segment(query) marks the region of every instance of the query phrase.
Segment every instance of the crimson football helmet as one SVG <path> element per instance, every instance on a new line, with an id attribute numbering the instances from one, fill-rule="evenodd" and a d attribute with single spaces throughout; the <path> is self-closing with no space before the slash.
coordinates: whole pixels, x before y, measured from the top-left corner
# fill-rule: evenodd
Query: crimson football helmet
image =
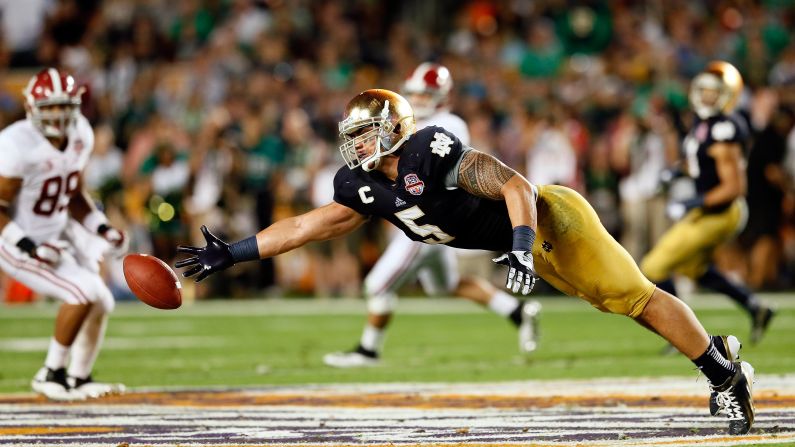
<path id="1" fill-rule="evenodd" d="M 416 119 L 423 119 L 429 117 L 445 103 L 450 92 L 453 86 L 453 82 L 449 70 L 444 66 L 439 64 L 428 62 L 424 62 L 418 66 L 405 81 L 401 92 L 410 99 L 415 115 Z"/>
<path id="2" fill-rule="evenodd" d="M 722 61 L 713 61 L 708 64 L 705 70 L 696 76 L 691 83 L 689 98 L 695 112 L 702 120 L 721 113 L 728 114 L 736 107 L 743 86 L 743 81 L 739 72 L 732 64 Z"/>
<path id="3" fill-rule="evenodd" d="M 75 122 L 80 112 L 81 98 L 84 88 L 78 87 L 73 77 L 67 73 L 58 70 L 54 68 L 48 68 L 42 70 L 31 78 L 23 92 L 25 99 L 25 104 L 28 118 L 46 137 L 61 138 L 65 136 L 68 130 Z"/>
<path id="4" fill-rule="evenodd" d="M 346 107 L 343 119 L 338 126 L 342 142 L 339 149 L 348 167 L 353 169 L 361 165 L 363 170 L 370 171 L 377 167 L 381 157 L 396 152 L 415 131 L 415 122 L 412 108 L 408 101 L 397 93 L 383 89 L 370 89 L 359 94 L 349 101 Z"/>

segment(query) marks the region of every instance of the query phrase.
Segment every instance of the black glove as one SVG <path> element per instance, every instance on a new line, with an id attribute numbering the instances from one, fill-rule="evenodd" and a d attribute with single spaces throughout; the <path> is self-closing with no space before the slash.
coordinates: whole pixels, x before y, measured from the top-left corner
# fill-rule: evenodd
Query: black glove
<path id="1" fill-rule="evenodd" d="M 191 267 L 182 273 L 184 277 L 188 277 L 198 274 L 195 279 L 197 283 L 216 272 L 221 271 L 235 264 L 235 260 L 228 244 L 214 235 L 204 225 L 200 228 L 208 245 L 202 248 L 190 246 L 177 246 L 177 252 L 191 255 L 190 257 L 176 262 L 174 266 L 178 268 Z"/>
<path id="2" fill-rule="evenodd" d="M 506 287 L 514 293 L 518 292 L 521 286 L 521 291 L 522 295 L 528 295 L 532 290 L 535 284 L 537 278 L 534 269 L 532 252 L 528 251 L 512 251 L 493 259 L 495 263 L 508 266 L 509 270 L 506 283 Z"/>

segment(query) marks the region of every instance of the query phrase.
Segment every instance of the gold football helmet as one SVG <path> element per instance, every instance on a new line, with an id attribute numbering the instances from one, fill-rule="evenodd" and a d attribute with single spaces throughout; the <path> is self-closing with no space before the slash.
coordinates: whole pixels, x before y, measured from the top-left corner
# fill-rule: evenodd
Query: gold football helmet
<path id="1" fill-rule="evenodd" d="M 375 169 L 383 156 L 394 153 L 415 131 L 415 120 L 412 108 L 406 99 L 393 91 L 382 89 L 370 89 L 359 94 L 349 101 L 346 107 L 343 120 L 339 122 L 339 132 L 342 142 L 339 149 L 348 167 L 352 169 L 361 166 L 366 172 Z"/>
<path id="2" fill-rule="evenodd" d="M 705 70 L 696 76 L 691 83 L 689 97 L 694 110 L 700 118 L 705 119 L 722 113 L 727 114 L 731 112 L 737 104 L 743 85 L 743 81 L 739 72 L 732 64 L 722 61 L 713 61 L 708 64 Z"/>

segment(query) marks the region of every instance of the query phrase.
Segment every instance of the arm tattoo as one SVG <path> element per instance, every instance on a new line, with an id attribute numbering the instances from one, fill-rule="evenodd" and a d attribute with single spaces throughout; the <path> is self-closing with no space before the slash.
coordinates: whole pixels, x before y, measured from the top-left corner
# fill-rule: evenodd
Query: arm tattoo
<path id="1" fill-rule="evenodd" d="M 461 188 L 470 193 L 477 196 L 494 200 L 502 200 L 501 187 L 517 173 L 492 156 L 476 150 L 469 150 L 460 162 L 458 184 Z"/>

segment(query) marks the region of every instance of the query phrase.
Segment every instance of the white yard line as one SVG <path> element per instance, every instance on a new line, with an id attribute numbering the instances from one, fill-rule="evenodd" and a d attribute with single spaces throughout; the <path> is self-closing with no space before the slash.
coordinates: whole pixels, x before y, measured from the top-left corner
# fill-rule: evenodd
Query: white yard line
<path id="1" fill-rule="evenodd" d="M 120 350 L 165 349 L 188 348 L 220 347 L 228 346 L 230 342 L 221 337 L 195 336 L 148 336 L 146 337 L 108 337 L 103 344 L 103 350 L 107 351 Z M 45 352 L 48 348 L 50 341 L 50 337 L 30 337 L 26 338 L 0 338 L 0 351 L 19 352 Z"/>

